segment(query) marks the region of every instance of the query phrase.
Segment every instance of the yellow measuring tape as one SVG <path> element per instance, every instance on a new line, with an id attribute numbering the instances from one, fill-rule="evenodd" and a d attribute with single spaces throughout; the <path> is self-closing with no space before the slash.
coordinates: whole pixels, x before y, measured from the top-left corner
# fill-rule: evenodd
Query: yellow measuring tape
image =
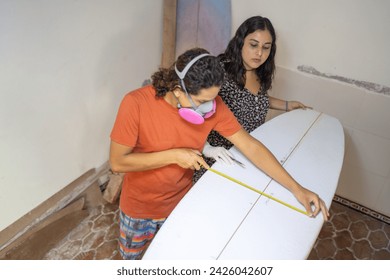
<path id="1" fill-rule="evenodd" d="M 210 168 L 208 168 L 208 170 L 227 179 L 236 183 L 264 196 L 275 201 L 292 209 L 305 215 L 309 215 L 308 214 L 307 212 L 296 207 L 285 202 L 274 197 L 256 189 L 236 179 L 231 177 L 228 175 L 214 169 Z"/>

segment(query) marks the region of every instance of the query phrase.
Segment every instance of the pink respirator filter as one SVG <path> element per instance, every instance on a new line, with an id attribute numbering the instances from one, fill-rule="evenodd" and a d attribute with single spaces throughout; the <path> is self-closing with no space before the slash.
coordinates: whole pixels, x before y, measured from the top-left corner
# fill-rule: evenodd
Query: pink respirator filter
<path id="1" fill-rule="evenodd" d="M 197 112 L 201 110 L 199 110 L 200 105 L 197 110 L 196 110 L 189 108 L 180 108 L 179 110 L 179 114 L 182 118 L 191 123 L 196 124 L 200 124 L 204 123 L 204 119 L 207 118 L 211 117 L 215 112 L 216 110 L 216 102 L 217 101 L 213 100 L 212 105 L 212 109 L 206 113 L 202 117 L 203 113 L 201 112 Z"/>

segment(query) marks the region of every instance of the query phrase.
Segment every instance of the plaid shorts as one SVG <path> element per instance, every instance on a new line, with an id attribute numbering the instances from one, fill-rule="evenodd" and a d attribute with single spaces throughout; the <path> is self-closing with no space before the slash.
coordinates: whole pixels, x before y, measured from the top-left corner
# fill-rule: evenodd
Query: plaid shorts
<path id="1" fill-rule="evenodd" d="M 120 253 L 123 259 L 128 260 L 137 260 L 141 259 L 144 253 L 157 232 L 161 227 L 164 222 L 165 222 L 166 218 L 158 219 L 138 219 L 130 217 L 120 211 L 120 228 L 119 247 Z"/>

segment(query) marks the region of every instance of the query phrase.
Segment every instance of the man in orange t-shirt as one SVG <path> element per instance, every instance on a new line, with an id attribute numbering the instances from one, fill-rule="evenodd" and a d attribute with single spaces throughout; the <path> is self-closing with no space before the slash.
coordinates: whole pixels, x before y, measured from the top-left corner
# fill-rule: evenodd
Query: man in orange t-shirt
<path id="1" fill-rule="evenodd" d="M 223 70 L 217 58 L 208 54 L 204 49 L 194 48 L 179 56 L 174 66 L 168 69 L 161 68 L 152 75 L 152 86 L 145 86 L 126 95 L 121 103 L 111 135 L 110 162 L 112 171 L 125 173 L 120 201 L 120 253 L 124 259 L 140 259 L 155 234 L 174 208 L 191 187 L 193 172 L 203 167 L 209 167 L 202 157 L 201 151 L 205 144 L 208 134 L 213 130 L 217 131 L 231 142 L 261 170 L 290 190 L 305 207 L 308 213 L 316 216 L 321 210 L 326 220 L 328 212 L 324 203 L 316 194 L 300 186 L 284 169 L 268 149 L 261 143 L 249 135 L 239 124 L 232 113 L 217 94 L 223 81 Z M 314 212 L 311 208 L 312 202 L 315 207 Z"/>

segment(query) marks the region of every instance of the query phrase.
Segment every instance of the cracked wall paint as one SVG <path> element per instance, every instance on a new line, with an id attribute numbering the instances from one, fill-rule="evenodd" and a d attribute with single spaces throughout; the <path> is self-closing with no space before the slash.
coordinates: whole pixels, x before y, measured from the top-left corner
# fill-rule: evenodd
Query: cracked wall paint
<path id="1" fill-rule="evenodd" d="M 313 67 L 311 66 L 301 65 L 297 67 L 299 71 L 317 76 L 325 78 L 331 79 L 350 84 L 354 85 L 360 88 L 364 88 L 364 89 L 385 95 L 390 96 L 390 87 L 370 82 L 357 80 L 340 76 L 324 73 L 323 73 L 319 71 Z"/>

